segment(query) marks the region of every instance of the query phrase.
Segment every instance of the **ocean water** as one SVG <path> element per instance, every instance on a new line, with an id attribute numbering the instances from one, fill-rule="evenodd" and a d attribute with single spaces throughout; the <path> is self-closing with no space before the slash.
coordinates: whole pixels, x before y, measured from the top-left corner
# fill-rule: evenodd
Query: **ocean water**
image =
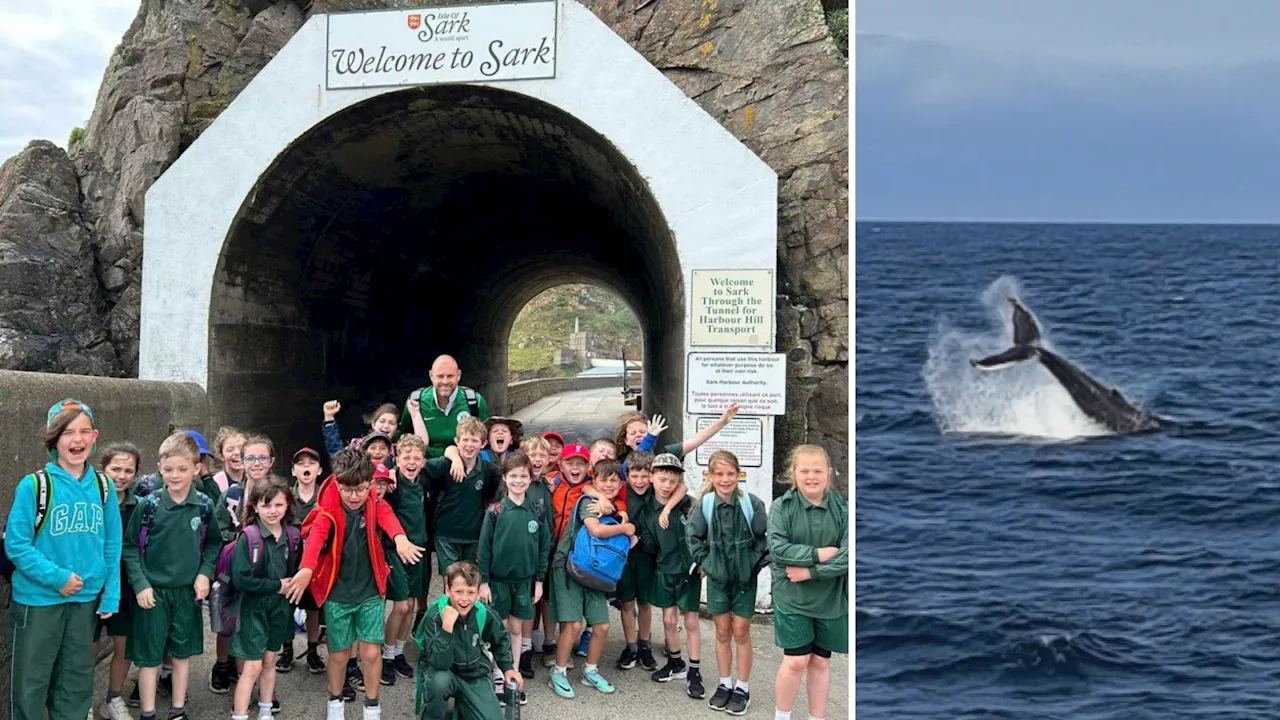
<path id="1" fill-rule="evenodd" d="M 1280 227 L 1222 226 L 856 224 L 856 690 L 858 718 L 1156 718 L 1280 718 Z M 1049 346 L 1142 408 L 1172 422 L 1160 433 L 1112 436 L 1085 417 L 1043 369 L 1031 363 L 988 375 L 970 369 L 968 359 L 1009 347 L 1007 296 L 1017 296 L 1037 315 Z"/>

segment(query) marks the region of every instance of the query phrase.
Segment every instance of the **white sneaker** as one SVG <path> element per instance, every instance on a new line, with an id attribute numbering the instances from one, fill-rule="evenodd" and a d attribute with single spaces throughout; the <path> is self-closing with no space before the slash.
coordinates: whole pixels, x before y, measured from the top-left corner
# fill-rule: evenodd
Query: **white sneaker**
<path id="1" fill-rule="evenodd" d="M 363 709 L 364 713 L 363 716 L 364 720 L 381 720 L 381 705 L 372 707 L 366 706 Z"/>
<path id="2" fill-rule="evenodd" d="M 100 710 L 100 717 L 104 720 L 133 720 L 123 696 L 117 696 L 110 701 L 102 703 Z"/>
<path id="3" fill-rule="evenodd" d="M 329 700 L 327 708 L 327 720 L 344 720 L 345 716 L 345 704 L 343 700 L 340 699 L 336 700 Z"/>

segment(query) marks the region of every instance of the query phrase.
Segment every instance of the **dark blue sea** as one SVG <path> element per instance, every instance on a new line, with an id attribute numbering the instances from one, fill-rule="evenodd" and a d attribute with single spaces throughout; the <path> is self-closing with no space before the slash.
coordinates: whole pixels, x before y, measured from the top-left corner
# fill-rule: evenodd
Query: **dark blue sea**
<path id="1" fill-rule="evenodd" d="M 856 227 L 856 694 L 858 718 L 1061 718 L 1065 719 L 1280 718 L 1280 227 L 990 224 L 861 224 Z M 1085 418 L 1045 370 L 1032 362 L 991 374 L 972 370 L 967 359 L 1008 348 L 1008 296 L 1016 296 L 1037 315 L 1048 346 L 1147 411 L 1171 421 L 1160 433 L 1110 436 Z"/>

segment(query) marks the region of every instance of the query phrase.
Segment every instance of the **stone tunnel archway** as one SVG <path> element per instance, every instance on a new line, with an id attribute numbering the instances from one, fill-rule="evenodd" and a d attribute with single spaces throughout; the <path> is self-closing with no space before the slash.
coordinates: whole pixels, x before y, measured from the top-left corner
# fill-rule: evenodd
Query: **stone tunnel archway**
<path id="1" fill-rule="evenodd" d="M 215 421 L 264 430 L 294 446 L 316 442 L 318 401 L 334 395 L 349 408 L 344 426 L 358 427 L 350 418 L 382 401 L 399 402 L 423 383 L 431 359 L 446 352 L 459 357 L 466 383 L 481 391 L 495 409 L 505 408 L 507 336 L 519 310 L 539 292 L 565 282 L 590 281 L 613 289 L 640 313 L 651 366 L 668 370 L 652 374 L 646 392 L 655 408 L 681 407 L 684 294 L 678 250 L 665 219 L 637 170 L 599 134 L 565 112 L 543 102 L 501 89 L 451 85 L 413 88 L 384 94 L 347 108 L 318 124 L 280 155 L 246 199 L 227 238 L 211 294 L 208 389 Z"/>
<path id="2" fill-rule="evenodd" d="M 196 382 L 210 392 L 212 423 L 232 421 L 272 433 L 278 442 L 313 442 L 324 394 L 361 398 L 358 409 L 426 382 L 426 367 L 438 351 L 459 355 L 465 380 L 502 406 L 506 337 L 517 311 L 538 292 L 562 282 L 592 282 L 614 290 L 635 308 L 645 328 L 648 395 L 665 408 L 675 430 L 695 420 L 682 410 L 692 270 L 753 269 L 776 271 L 778 176 L 579 2 L 558 0 L 555 78 L 494 83 L 328 89 L 325 77 L 327 15 L 313 16 L 146 193 L 139 376 L 143 379 Z M 771 496 L 773 417 L 764 417 L 762 466 L 749 471 L 748 486 L 763 499 Z M 760 346 L 714 350 L 760 352 Z"/>

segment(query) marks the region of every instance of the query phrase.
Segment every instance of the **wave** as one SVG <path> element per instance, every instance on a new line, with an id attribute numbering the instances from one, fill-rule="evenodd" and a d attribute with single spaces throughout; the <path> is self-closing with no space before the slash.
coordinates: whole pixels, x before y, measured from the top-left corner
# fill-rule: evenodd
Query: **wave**
<path id="1" fill-rule="evenodd" d="M 1110 431 L 1084 414 L 1057 381 L 1037 363 L 1025 363 L 1004 369 L 997 373 L 982 373 L 972 367 L 969 361 L 1008 349 L 1013 332 L 1006 297 L 1021 297 L 1021 286 L 1015 277 L 1003 276 L 990 284 L 979 298 L 993 325 L 987 332 L 976 332 L 950 327 L 945 319 L 939 322 L 922 374 L 932 400 L 937 422 L 944 433 L 1009 436 L 1063 440 L 1110 435 Z M 1043 327 L 1041 345 L 1056 352 Z"/>

